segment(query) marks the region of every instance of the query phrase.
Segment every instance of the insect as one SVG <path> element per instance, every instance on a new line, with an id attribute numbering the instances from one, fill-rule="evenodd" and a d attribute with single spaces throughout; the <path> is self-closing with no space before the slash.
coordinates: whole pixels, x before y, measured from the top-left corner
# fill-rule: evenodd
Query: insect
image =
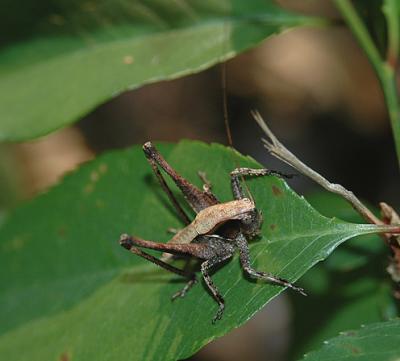
<path id="1" fill-rule="evenodd" d="M 203 173 L 199 173 L 204 184 L 202 190 L 195 186 L 176 172 L 166 161 L 151 142 L 147 142 L 143 146 L 144 153 L 160 183 L 181 218 L 186 226 L 175 234 L 166 244 L 142 239 L 132 235 L 122 234 L 119 241 L 122 246 L 131 252 L 152 262 L 165 269 L 188 279 L 187 285 L 172 296 L 173 301 L 179 297 L 184 297 L 193 285 L 197 282 L 195 273 L 179 269 L 166 262 L 168 258 L 165 254 L 161 260 L 141 250 L 143 248 L 162 251 L 166 254 L 190 256 L 201 260 L 201 272 L 205 283 L 218 305 L 218 311 L 212 320 L 213 324 L 222 317 L 226 302 L 210 277 L 210 271 L 216 266 L 230 259 L 239 250 L 239 257 L 242 268 L 250 277 L 265 280 L 294 290 L 304 295 L 304 290 L 283 279 L 268 273 L 255 270 L 251 267 L 248 241 L 260 233 L 263 218 L 261 212 L 256 207 L 254 201 L 246 197 L 241 184 L 241 178 L 247 176 L 266 176 L 271 175 L 286 176 L 278 172 L 266 169 L 237 168 L 230 173 L 232 192 L 235 200 L 221 203 L 211 190 L 211 185 Z M 168 174 L 182 192 L 184 197 L 197 216 L 191 221 L 169 188 L 161 172 L 160 167 Z"/>

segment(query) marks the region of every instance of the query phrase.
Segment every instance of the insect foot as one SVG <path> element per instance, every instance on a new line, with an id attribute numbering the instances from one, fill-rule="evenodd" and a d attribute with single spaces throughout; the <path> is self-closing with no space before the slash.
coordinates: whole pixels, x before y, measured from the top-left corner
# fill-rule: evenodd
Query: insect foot
<path id="1" fill-rule="evenodd" d="M 152 152 L 153 146 L 152 142 L 149 141 L 143 144 L 143 149 L 146 155 L 147 154 L 151 154 Z"/>
<path id="2" fill-rule="evenodd" d="M 307 294 L 304 289 L 293 285 L 292 283 L 288 282 L 287 282 L 286 286 L 289 288 L 293 289 L 295 291 L 299 292 L 301 295 L 306 296 L 307 296 Z"/>
<path id="3" fill-rule="evenodd" d="M 193 287 L 193 285 L 197 283 L 197 280 L 195 275 L 193 275 L 193 278 L 189 280 L 183 289 L 177 292 L 171 297 L 171 301 L 175 301 L 177 298 L 181 298 L 185 297 L 186 293 Z"/>
<path id="4" fill-rule="evenodd" d="M 127 234 L 122 234 L 120 237 L 119 242 L 121 246 L 128 250 L 130 250 L 131 249 L 133 245 L 132 238 Z"/>
<path id="5" fill-rule="evenodd" d="M 217 321 L 221 320 L 222 317 L 224 312 L 224 308 L 225 308 L 224 304 L 221 304 L 219 307 L 219 308 L 216 314 L 212 320 L 212 324 L 214 325 Z"/>

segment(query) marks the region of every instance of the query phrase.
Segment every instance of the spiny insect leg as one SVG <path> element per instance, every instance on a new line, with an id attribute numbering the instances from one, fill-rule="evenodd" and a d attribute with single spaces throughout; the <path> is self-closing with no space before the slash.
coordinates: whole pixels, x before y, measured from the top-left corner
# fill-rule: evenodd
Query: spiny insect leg
<path id="1" fill-rule="evenodd" d="M 203 276 L 205 282 L 208 288 L 212 294 L 219 306 L 219 308 L 216 314 L 212 320 L 212 323 L 215 324 L 215 322 L 221 319 L 224 311 L 225 306 L 225 302 L 223 298 L 218 289 L 212 280 L 209 274 L 210 269 L 218 264 L 223 262 L 233 256 L 232 254 L 228 254 L 224 256 L 216 256 L 206 261 L 201 264 L 201 272 Z"/>
<path id="2" fill-rule="evenodd" d="M 154 148 L 150 142 L 148 142 L 143 146 L 144 152 L 148 161 L 154 172 L 162 188 L 167 195 L 182 220 L 187 226 L 191 221 L 175 197 L 172 192 L 159 169 L 157 164 L 161 161 L 163 165 L 168 164 L 162 157 L 158 152 L 158 150 Z M 168 165 L 170 171 L 176 172 Z"/>
<path id="3" fill-rule="evenodd" d="M 183 288 L 179 291 L 175 293 L 172 297 L 172 301 L 173 301 L 178 298 L 182 298 L 185 297 L 186 293 L 190 290 L 197 281 L 196 277 L 193 273 L 193 278 L 189 280 Z"/>
<path id="4" fill-rule="evenodd" d="M 250 262 L 250 258 L 248 244 L 244 236 L 239 236 L 237 239 L 237 245 L 239 249 L 240 259 L 241 264 L 243 269 L 250 277 L 258 279 L 266 280 L 294 290 L 305 296 L 306 296 L 304 289 L 298 287 L 286 280 L 265 272 L 257 271 L 251 266 Z"/>
<path id="5" fill-rule="evenodd" d="M 120 244 L 131 252 L 157 265 L 162 268 L 186 278 L 190 280 L 188 282 L 184 288 L 173 295 L 172 299 L 179 297 L 184 297 L 189 290 L 197 281 L 195 273 L 182 270 L 171 265 L 141 250 L 135 246 L 130 237 L 126 235 L 122 235 L 120 240 Z"/>
<path id="6" fill-rule="evenodd" d="M 242 188 L 241 183 L 242 177 L 247 176 L 275 176 L 288 178 L 292 178 L 294 176 L 291 174 L 285 174 L 280 172 L 267 169 L 263 169 L 241 168 L 237 168 L 230 173 L 231 179 L 231 185 L 233 194 L 235 199 L 241 199 L 246 197 L 246 196 Z"/>
<path id="7" fill-rule="evenodd" d="M 218 204 L 219 202 L 215 195 L 210 192 L 204 192 L 176 172 L 162 156 L 151 142 L 148 142 L 143 145 L 143 149 L 146 156 L 157 175 L 163 188 L 165 187 L 165 180 L 160 181 L 161 174 L 158 169 L 157 164 L 168 174 L 182 192 L 185 198 L 196 213 L 212 205 Z M 164 189 L 167 193 L 172 201 L 170 194 L 172 194 L 170 190 L 168 191 Z"/>
<path id="8" fill-rule="evenodd" d="M 153 241 L 146 240 L 126 234 L 122 234 L 119 241 L 120 245 L 129 250 L 134 246 L 138 246 L 144 248 L 156 250 L 177 255 L 185 255 L 192 256 L 203 259 L 207 257 L 203 257 L 205 253 L 207 253 L 208 246 L 206 244 L 194 243 L 185 244 L 173 243 L 160 243 Z"/>

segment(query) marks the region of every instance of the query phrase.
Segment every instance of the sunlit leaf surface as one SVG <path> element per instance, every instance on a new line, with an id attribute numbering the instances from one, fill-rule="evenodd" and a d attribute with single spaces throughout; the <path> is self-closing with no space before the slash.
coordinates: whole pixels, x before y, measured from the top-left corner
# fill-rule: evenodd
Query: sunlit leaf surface
<path id="1" fill-rule="evenodd" d="M 226 300 L 226 311 L 222 320 L 213 327 L 211 320 L 216 311 L 216 304 L 200 282 L 184 298 L 171 303 L 170 296 L 183 286 L 183 280 L 131 254 L 119 246 L 117 241 L 121 233 L 127 232 L 148 239 L 165 241 L 170 237 L 165 230 L 182 226 L 154 178 L 140 148 L 135 147 L 129 150 L 113 152 L 99 157 L 65 178 L 60 185 L 15 211 L 5 222 L 0 231 L 0 262 L 3 270 L 0 274 L 0 329 L 0 360 L 56 360 L 68 357 L 72 360 L 172 360 L 188 357 L 208 342 L 241 325 L 283 289 L 263 282 L 253 282 L 243 276 L 237 257 L 216 272 L 213 278 Z M 325 258 L 338 245 L 352 236 L 375 232 L 374 226 L 353 224 L 321 216 L 302 198 L 298 196 L 280 179 L 268 177 L 249 180 L 248 185 L 259 208 L 264 212 L 264 222 L 261 237 L 251 243 L 252 262 L 257 269 L 269 271 L 294 282 L 317 262 Z M 160 150 L 177 170 L 193 182 L 201 184 L 197 176 L 197 170 L 205 171 L 221 201 L 232 199 L 228 174 L 238 162 L 242 166 L 260 167 L 252 160 L 238 155 L 219 145 L 210 146 L 199 142 L 182 142 L 174 146 L 161 145 Z"/>
<path id="2" fill-rule="evenodd" d="M 45 0 L 21 6 L 14 2 L 8 3 L 7 10 L 0 13 L 0 93 L 1 120 L 0 125 L 0 140 L 19 140 L 40 136 L 77 120 L 95 107 L 122 92 L 150 82 L 173 78 L 199 71 L 255 45 L 271 35 L 294 26 L 316 24 L 315 19 L 298 14 L 291 13 L 275 5 L 273 0 L 253 0 L 248 2 L 239 0 L 201 0 L 179 1 L 159 0 L 81 1 Z"/>

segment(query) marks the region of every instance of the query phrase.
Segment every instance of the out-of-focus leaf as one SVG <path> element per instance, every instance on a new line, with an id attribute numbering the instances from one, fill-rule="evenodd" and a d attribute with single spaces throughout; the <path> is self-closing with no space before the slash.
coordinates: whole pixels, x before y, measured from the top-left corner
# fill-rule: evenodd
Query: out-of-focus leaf
<path id="1" fill-rule="evenodd" d="M 4 5 L 0 17 L 0 74 L 0 107 L 1 111 L 0 140 L 20 140 L 43 135 L 77 120 L 95 107 L 122 92 L 150 82 L 173 78 L 199 71 L 255 45 L 271 35 L 291 27 L 316 23 L 316 19 L 289 12 L 275 5 L 272 0 L 255 0 L 248 2 L 237 0 L 209 0 L 171 1 L 167 0 L 73 1 L 57 0 L 55 1 L 33 2 L 20 6 L 15 2 Z"/>
<path id="2" fill-rule="evenodd" d="M 340 361 L 344 360 L 367 361 L 394 361 L 399 359 L 400 355 L 400 321 L 397 319 L 389 321 L 371 324 L 356 330 L 344 332 L 339 336 L 330 340 L 325 342 L 322 348 L 317 351 L 312 352 L 306 355 L 302 360 L 307 361 L 326 361 L 331 360 Z"/>

